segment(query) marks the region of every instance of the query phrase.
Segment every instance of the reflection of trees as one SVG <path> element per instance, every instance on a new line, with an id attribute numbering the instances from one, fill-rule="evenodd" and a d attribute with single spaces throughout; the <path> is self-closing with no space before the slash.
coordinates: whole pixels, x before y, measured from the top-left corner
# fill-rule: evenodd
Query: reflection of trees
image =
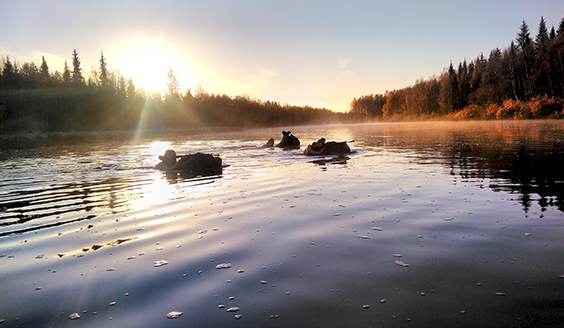
<path id="1" fill-rule="evenodd" d="M 503 121 L 501 122 L 448 122 L 428 124 L 409 123 L 368 125 L 365 127 L 352 130 L 351 138 L 362 141 L 365 147 L 392 149 L 415 154 L 409 158 L 419 165 L 429 165 L 442 164 L 448 167 L 451 174 L 464 180 L 477 179 L 492 179 L 489 186 L 492 190 L 520 195 L 520 201 L 526 212 L 536 199 L 543 212 L 549 206 L 555 206 L 564 213 L 564 171 L 561 167 L 564 162 L 564 131 L 560 122 L 544 121 Z"/>
<path id="2" fill-rule="evenodd" d="M 495 191 L 503 191 L 522 195 L 520 201 L 527 212 L 534 199 L 533 194 L 537 194 L 540 198 L 538 202 L 544 212 L 548 206 L 557 206 L 560 211 L 564 211 L 564 172 L 561 167 L 564 162 L 564 144 L 560 142 L 527 143 L 523 142 L 514 144 L 498 142 L 486 143 L 472 143 L 460 138 L 452 146 L 450 152 L 450 164 L 452 174 L 459 174 L 463 179 L 476 178 L 488 178 L 496 180 L 489 185 Z"/>

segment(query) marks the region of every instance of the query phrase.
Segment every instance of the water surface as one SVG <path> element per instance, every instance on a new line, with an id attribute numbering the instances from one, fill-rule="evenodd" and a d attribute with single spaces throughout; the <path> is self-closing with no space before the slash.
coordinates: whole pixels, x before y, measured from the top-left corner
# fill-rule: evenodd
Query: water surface
<path id="1" fill-rule="evenodd" d="M 429 327 L 449 326 L 464 327 L 559 327 L 564 321 L 564 170 L 564 123 L 556 121 L 423 123 L 298 127 L 290 128 L 302 141 L 302 148 L 320 137 L 335 141 L 349 140 L 354 153 L 344 157 L 305 157 L 300 150 L 285 150 L 260 147 L 270 137 L 280 138 L 281 128 L 199 134 L 123 142 L 94 142 L 21 151 L 0 162 L 0 321 L 7 327 Z M 219 154 L 226 166 L 220 176 L 194 177 L 187 174 L 167 174 L 153 170 L 158 155 L 170 148 L 181 154 L 199 152 Z M 172 320 L 166 315 L 173 311 L 183 313 Z"/>

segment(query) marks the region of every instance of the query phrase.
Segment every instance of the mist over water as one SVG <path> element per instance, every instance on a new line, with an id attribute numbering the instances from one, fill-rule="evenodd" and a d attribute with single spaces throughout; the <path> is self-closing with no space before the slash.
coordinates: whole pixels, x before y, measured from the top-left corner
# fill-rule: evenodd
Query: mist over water
<path id="1" fill-rule="evenodd" d="M 289 129 L 302 141 L 301 151 L 260 147 L 271 137 L 280 140 L 282 128 L 208 133 L 124 142 L 95 142 L 22 151 L 0 163 L 0 319 L 6 327 L 302 327 L 412 327 L 489 327 L 512 326 L 558 327 L 564 320 L 564 261 L 564 202 L 564 123 L 556 121 L 506 121 L 498 122 L 456 122 L 294 127 Z M 158 172 L 152 169 L 167 148 L 182 154 L 201 152 L 219 154 L 226 166 L 221 175 L 198 177 Z M 320 137 L 337 141 L 349 140 L 354 153 L 340 157 L 305 157 L 302 149 Z"/>

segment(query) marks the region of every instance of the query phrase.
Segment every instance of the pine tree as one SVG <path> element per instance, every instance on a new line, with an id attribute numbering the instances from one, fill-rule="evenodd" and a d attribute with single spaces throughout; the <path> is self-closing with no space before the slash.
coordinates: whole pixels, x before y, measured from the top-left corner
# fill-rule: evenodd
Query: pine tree
<path id="1" fill-rule="evenodd" d="M 100 76 L 99 74 L 100 82 L 100 87 L 104 88 L 108 86 L 109 84 L 107 68 L 107 66 L 104 55 L 103 56 L 103 51 L 101 51 L 100 66 Z"/>
<path id="2" fill-rule="evenodd" d="M 9 56 L 6 56 L 6 58 L 4 62 L 2 73 L 3 83 L 2 88 L 6 88 L 8 89 L 15 88 L 17 85 L 17 69 L 12 63 L 10 60 Z"/>
<path id="3" fill-rule="evenodd" d="M 548 32 L 544 18 L 541 15 L 541 20 L 539 24 L 539 28 L 537 36 L 535 41 L 537 45 L 538 48 L 542 47 L 549 37 Z"/>
<path id="4" fill-rule="evenodd" d="M 520 49 L 524 50 L 531 44 L 532 40 L 530 36 L 529 28 L 525 20 L 524 19 L 520 28 L 520 32 L 518 34 L 517 42 L 520 48 Z"/>
<path id="5" fill-rule="evenodd" d="M 42 63 L 40 67 L 40 73 L 41 81 L 43 85 L 47 85 L 49 83 L 50 77 L 49 68 L 45 59 L 43 55 L 42 57 Z"/>
<path id="6" fill-rule="evenodd" d="M 556 34 L 554 26 L 552 26 L 549 36 L 550 36 L 550 39 L 554 39 L 556 38 Z"/>
<path id="7" fill-rule="evenodd" d="M 78 84 L 83 85 L 84 83 L 84 79 L 82 75 L 80 64 L 81 64 L 76 49 L 75 49 L 72 54 L 73 61 L 72 82 L 73 84 L 80 85 Z"/>
<path id="8" fill-rule="evenodd" d="M 559 27 L 557 31 L 557 35 L 559 36 L 564 35 L 564 18 L 562 18 L 560 22 Z"/>
<path id="9" fill-rule="evenodd" d="M 70 84 L 71 82 L 71 73 L 68 65 L 67 60 L 65 60 L 64 65 L 64 69 L 62 77 L 65 84 Z"/>

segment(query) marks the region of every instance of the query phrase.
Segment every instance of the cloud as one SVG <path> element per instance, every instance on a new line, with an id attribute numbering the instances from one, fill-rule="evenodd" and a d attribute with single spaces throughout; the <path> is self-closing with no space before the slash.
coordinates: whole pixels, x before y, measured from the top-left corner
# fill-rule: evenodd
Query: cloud
<path id="1" fill-rule="evenodd" d="M 354 74 L 354 72 L 350 70 L 347 69 L 349 65 L 350 61 L 347 59 L 341 59 L 338 61 L 338 65 L 341 69 L 339 70 L 339 74 L 342 75 L 349 76 Z"/>

